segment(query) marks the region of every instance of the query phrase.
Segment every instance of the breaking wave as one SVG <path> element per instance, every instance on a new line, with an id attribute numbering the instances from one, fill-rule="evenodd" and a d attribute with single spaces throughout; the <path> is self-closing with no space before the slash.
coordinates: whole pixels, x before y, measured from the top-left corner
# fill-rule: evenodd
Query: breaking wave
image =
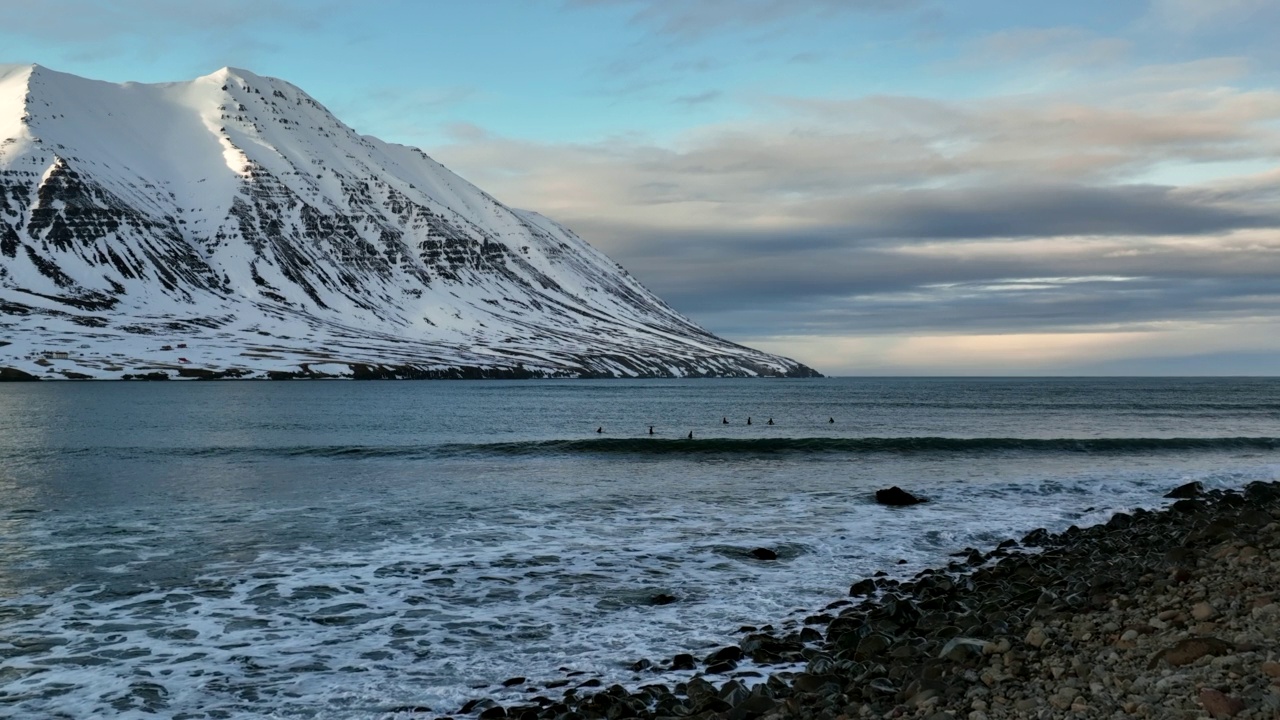
<path id="1" fill-rule="evenodd" d="M 50 450 L 61 456 L 85 453 L 97 455 L 232 458 L 310 457 L 330 459 L 399 459 L 495 456 L 547 456 L 636 455 L 686 456 L 839 455 L 893 454 L 898 455 L 944 454 L 969 455 L 1009 453 L 1026 454 L 1103 454 L 1259 452 L 1280 450 L 1280 437 L 1162 438 L 1062 438 L 1040 439 L 994 437 L 984 438 L 913 437 L 811 438 L 712 438 L 702 439 L 636 438 L 610 438 L 478 443 L 453 443 L 417 446 L 337 445 L 270 447 L 239 446 L 188 448 L 142 448 L 134 447 Z M 22 453 L 30 459 L 30 450 Z"/>

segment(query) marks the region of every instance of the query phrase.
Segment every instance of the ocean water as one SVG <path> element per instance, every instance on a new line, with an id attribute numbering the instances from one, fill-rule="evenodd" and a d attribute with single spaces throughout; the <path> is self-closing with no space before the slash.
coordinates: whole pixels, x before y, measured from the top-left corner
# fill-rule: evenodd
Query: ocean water
<path id="1" fill-rule="evenodd" d="M 1053 530 L 1103 521 L 1114 511 L 1161 505 L 1164 491 L 1193 479 L 1218 488 L 1280 478 L 1280 379 L 822 379 L 677 381 L 66 383 L 0 385 L 0 718 L 179 717 L 384 718 L 409 705 L 452 714 L 471 697 L 517 698 L 565 675 L 633 685 L 688 676 L 630 671 L 630 664 L 735 643 L 743 625 L 794 627 L 808 614 L 846 595 L 850 582 L 880 570 L 907 576 L 967 546 L 986 547 L 1042 526 Z M 889 510 L 870 501 L 873 490 L 895 484 L 932 498 L 925 506 Z M 751 549 L 775 549 L 778 560 L 756 560 Z M 517 675 L 528 684 L 505 690 L 499 683 Z"/>

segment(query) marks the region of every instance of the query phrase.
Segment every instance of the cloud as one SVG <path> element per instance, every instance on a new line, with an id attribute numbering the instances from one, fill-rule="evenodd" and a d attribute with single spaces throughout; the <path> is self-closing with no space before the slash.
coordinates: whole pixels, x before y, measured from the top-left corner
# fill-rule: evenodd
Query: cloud
<path id="1" fill-rule="evenodd" d="M 1019 66 L 1014 64 L 1032 63 L 1041 71 L 1045 69 L 1058 70 L 1111 66 L 1129 57 L 1133 44 L 1125 39 L 1096 35 L 1076 27 L 1031 27 L 1002 30 L 977 38 L 968 60 L 974 63 L 989 66 Z"/>
<path id="2" fill-rule="evenodd" d="M 888 375 L 919 374 L 944 375 L 1177 375 L 1230 374 L 1273 375 L 1275 354 L 1280 352 L 1280 323 L 1263 321 L 1236 326 L 1189 324 L 1137 332 L 958 334 L 944 334 L 832 338 L 824 336 L 791 335 L 773 338 L 749 338 L 751 344 L 773 352 L 798 354 L 833 374 Z"/>
<path id="3" fill-rule="evenodd" d="M 965 328 L 992 332 L 1048 328 L 1079 330 L 1095 325 L 1128 326 L 1188 317 L 1241 318 L 1276 310 L 1280 289 L 1280 238 L 1251 235 L 1251 230 L 1231 238 L 1070 238 L 1030 241 L 975 241 L 922 246 L 842 247 L 813 251 L 790 246 L 784 237 L 771 244 L 737 249 L 696 236 L 683 239 L 697 250 L 678 254 L 653 253 L 630 259 L 625 265 L 678 308 L 733 325 L 736 332 L 801 326 L 831 334 L 856 334 Z"/>
<path id="4" fill-rule="evenodd" d="M 857 12 L 884 13 L 915 9 L 922 4 L 916 0 L 682 0 L 675 2 L 668 0 L 568 0 L 570 6 L 595 7 L 615 6 L 632 10 L 632 22 L 676 40 L 692 40 L 717 31 L 751 29 L 773 26 L 800 18 L 824 17 Z"/>
<path id="5" fill-rule="evenodd" d="M 607 218 L 615 225 L 690 232 L 715 229 L 744 233 L 782 229 L 801 235 L 834 227 L 847 229 L 847 239 L 1101 233 L 1151 234 L 1200 233 L 1269 225 L 1275 211 L 1250 202 L 1237 187 L 1235 199 L 1183 192 L 1157 182 L 1163 169 L 1217 163 L 1280 163 L 1280 92 L 1219 89 L 1148 93 L 1094 102 L 1038 95 L 955 101 L 883 96 L 841 100 L 821 98 L 775 98 L 757 116 L 773 119 L 703 126 L 662 145 L 621 137 L 588 144 L 546 144 L 488 135 L 438 149 L 440 156 L 506 201 L 543 210 L 571 223 Z"/>
<path id="6" fill-rule="evenodd" d="M 292 30 L 314 30 L 324 25 L 343 5 L 337 0 L 223 0 L 217 3 L 174 2 L 170 0 L 52 0 L 36 3 L 0 0 L 0 13 L 6 20 L 0 28 L 0 38 L 6 35 L 41 41 L 76 63 L 132 55 L 154 59 L 178 47 L 189 47 L 194 40 L 209 55 L 208 63 L 219 63 L 228 53 L 244 59 L 276 50 L 274 37 L 278 32 Z M 211 72 L 216 65 L 196 69 Z"/>
<path id="7" fill-rule="evenodd" d="M 1228 26 L 1250 25 L 1254 27 L 1264 26 L 1269 22 L 1273 28 L 1276 20 L 1280 20 L 1280 10 L 1272 0 L 1152 0 L 1149 9 L 1149 17 L 1162 27 L 1183 33 L 1209 32 Z"/>
<path id="8" fill-rule="evenodd" d="M 679 96 L 673 100 L 673 104 L 680 105 L 686 107 L 693 107 L 706 104 L 715 101 L 723 96 L 723 92 L 716 90 L 709 90 L 704 92 L 688 95 Z"/>
<path id="9" fill-rule="evenodd" d="M 1034 92 L 953 100 L 905 96 L 761 98 L 749 120 L 704 125 L 666 143 L 625 136 L 589 143 L 538 143 L 474 131 L 436 154 L 506 202 L 544 210 L 608 252 L 662 297 L 716 333 L 795 355 L 821 369 L 945 371 L 948 348 L 978 367 L 1009 369 L 1002 352 L 1037 368 L 1062 369 L 1093 356 L 1124 365 L 1171 338 L 1216 338 L 1213 352 L 1229 352 L 1231 336 L 1243 347 L 1280 309 L 1280 91 L 1226 85 L 1247 69 L 1233 58 L 1211 58 L 1170 65 L 1146 65 Z M 1184 181 L 1197 168 L 1216 168 L 1221 180 Z M 909 336 L 944 338 L 934 345 L 906 343 Z"/>
<path id="10" fill-rule="evenodd" d="M 838 228 L 850 240 L 872 239 L 901 240 L 1051 237 L 1081 235 L 1203 235 L 1245 228 L 1280 228 L 1280 209 L 1236 207 L 1203 201 L 1191 193 L 1182 193 L 1172 188 L 1141 185 L 1096 186 L 1044 185 L 995 186 L 975 188 L 874 193 L 857 198 L 824 201 L 805 206 L 824 216 L 846 219 Z"/>
<path id="11" fill-rule="evenodd" d="M 113 37 L 144 35 L 158 28 L 184 33 L 212 34 L 234 30 L 283 24 L 305 28 L 317 26 L 338 3 L 332 1 L 315 3 L 302 0 L 224 0 L 218 3 L 176 3 L 169 0 L 115 0 L 108 2 L 93 0 L 51 0 L 40 3 L 29 3 L 18 0 L 2 0 L 0 10 L 6 18 L 4 32 L 61 41 L 89 42 Z"/>

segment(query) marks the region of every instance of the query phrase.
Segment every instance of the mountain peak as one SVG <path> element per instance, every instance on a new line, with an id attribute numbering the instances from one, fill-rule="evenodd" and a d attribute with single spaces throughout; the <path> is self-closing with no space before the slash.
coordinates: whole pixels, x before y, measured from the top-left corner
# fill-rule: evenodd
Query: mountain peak
<path id="1" fill-rule="evenodd" d="M 194 81 L 156 84 L 99 82 L 27 66 L 0 67 L 0 365 L 40 375 L 105 377 L 160 372 L 178 375 L 416 377 L 803 375 L 813 372 L 800 364 L 718 339 L 666 305 L 602 253 L 551 219 L 507 207 L 417 150 L 358 135 L 295 85 L 229 67 Z"/>
<path id="2" fill-rule="evenodd" d="M 208 75 L 203 77 L 224 80 L 231 78 L 249 81 L 255 81 L 268 82 L 275 79 L 264 77 L 245 69 L 229 66 L 225 66 Z"/>

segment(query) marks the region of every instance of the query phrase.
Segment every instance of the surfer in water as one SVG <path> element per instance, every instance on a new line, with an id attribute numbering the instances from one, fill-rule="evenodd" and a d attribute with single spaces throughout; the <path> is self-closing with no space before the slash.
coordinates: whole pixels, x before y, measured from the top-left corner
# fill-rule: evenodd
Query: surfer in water
<path id="1" fill-rule="evenodd" d="M 654 426 L 650 425 L 652 426 L 649 426 L 648 434 L 651 435 L 655 434 L 654 431 Z"/>
<path id="2" fill-rule="evenodd" d="M 835 422 L 833 417 L 830 417 L 829 420 L 829 424 L 834 424 L 834 422 Z"/>
<path id="3" fill-rule="evenodd" d="M 752 420 L 750 416 L 747 419 L 747 425 L 752 425 Z"/>
<path id="4" fill-rule="evenodd" d="M 722 420 L 722 424 L 729 424 L 729 422 L 727 419 L 727 417 L 723 417 Z"/>
<path id="5" fill-rule="evenodd" d="M 687 437 L 689 439 L 694 439 L 694 435 L 692 431 L 690 431 Z"/>
<path id="6" fill-rule="evenodd" d="M 774 425 L 774 422 L 772 418 L 769 418 L 768 422 L 767 420 L 767 425 Z"/>
<path id="7" fill-rule="evenodd" d="M 601 425 L 600 427 L 598 427 L 596 432 L 599 434 L 601 434 L 603 433 L 603 429 Z"/>

